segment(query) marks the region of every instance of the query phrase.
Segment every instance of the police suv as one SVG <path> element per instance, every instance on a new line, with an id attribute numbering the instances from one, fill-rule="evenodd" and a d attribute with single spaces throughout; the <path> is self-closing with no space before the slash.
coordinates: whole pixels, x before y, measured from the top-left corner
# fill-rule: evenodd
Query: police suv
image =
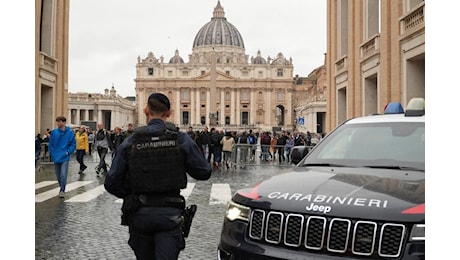
<path id="1" fill-rule="evenodd" d="M 254 187 L 238 190 L 229 203 L 224 220 L 217 252 L 218 259 L 356 259 L 425 259 L 425 111 L 424 99 L 418 98 L 410 101 L 405 112 L 399 103 L 391 103 L 387 106 L 383 115 L 372 115 L 348 120 L 340 125 L 324 138 L 302 158 L 291 158 L 300 161 L 290 172 L 283 173 L 262 182 Z M 297 152 L 301 157 L 303 152 Z"/>

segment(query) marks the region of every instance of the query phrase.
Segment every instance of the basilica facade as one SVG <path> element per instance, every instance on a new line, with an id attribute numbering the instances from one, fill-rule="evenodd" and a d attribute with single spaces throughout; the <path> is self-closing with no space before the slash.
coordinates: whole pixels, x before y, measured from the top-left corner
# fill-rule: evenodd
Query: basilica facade
<path id="1" fill-rule="evenodd" d="M 268 56 L 264 58 L 259 50 L 255 56 L 250 57 L 245 52 L 245 47 L 243 39 L 237 28 L 226 19 L 224 10 L 219 1 L 214 9 L 211 20 L 199 29 L 193 41 L 192 53 L 188 55 L 188 62 L 181 57 L 179 51 L 175 50 L 175 55 L 166 60 L 163 56 L 157 57 L 153 52 L 149 52 L 146 57 L 137 57 L 135 85 L 137 125 L 145 124 L 145 117 L 143 109 L 150 94 L 156 92 L 161 92 L 169 97 L 171 104 L 172 115 L 168 120 L 185 130 L 189 126 L 200 129 L 203 125 L 224 129 L 247 129 L 270 130 L 274 127 L 285 129 L 295 129 L 295 111 L 293 101 L 296 94 L 296 86 L 293 74 L 293 64 L 291 58 L 286 58 L 281 52 L 273 57 Z"/>

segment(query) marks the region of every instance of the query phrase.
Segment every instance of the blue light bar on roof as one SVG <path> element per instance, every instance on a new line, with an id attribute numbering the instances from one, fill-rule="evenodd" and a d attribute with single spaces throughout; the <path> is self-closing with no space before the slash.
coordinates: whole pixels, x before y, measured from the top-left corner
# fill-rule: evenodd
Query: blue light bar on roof
<path id="1" fill-rule="evenodd" d="M 390 102 L 386 107 L 384 113 L 385 114 L 399 114 L 404 113 L 404 110 L 401 104 L 402 103 L 396 102 Z"/>

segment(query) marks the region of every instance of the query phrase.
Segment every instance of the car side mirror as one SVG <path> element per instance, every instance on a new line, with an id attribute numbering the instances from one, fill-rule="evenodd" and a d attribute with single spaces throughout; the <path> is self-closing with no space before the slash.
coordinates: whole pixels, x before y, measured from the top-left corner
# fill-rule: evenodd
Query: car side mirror
<path id="1" fill-rule="evenodd" d="M 309 148 L 306 146 L 293 146 L 291 152 L 291 162 L 294 164 L 298 164 L 302 159 L 304 157 L 308 154 Z"/>

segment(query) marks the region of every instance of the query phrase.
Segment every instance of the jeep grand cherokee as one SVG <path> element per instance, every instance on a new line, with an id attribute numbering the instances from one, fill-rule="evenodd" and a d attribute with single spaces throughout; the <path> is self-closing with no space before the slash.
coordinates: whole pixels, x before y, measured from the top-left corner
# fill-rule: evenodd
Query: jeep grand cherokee
<path id="1" fill-rule="evenodd" d="M 280 174 L 262 182 L 254 187 L 238 190 L 228 205 L 221 232 L 221 238 L 217 251 L 218 259 L 353 259 L 424 259 L 425 255 L 425 120 L 423 99 L 414 99 L 409 104 L 405 112 L 395 104 L 389 105 L 384 115 L 372 115 L 349 120 L 341 124 L 330 133 L 301 160 L 292 171 Z"/>

